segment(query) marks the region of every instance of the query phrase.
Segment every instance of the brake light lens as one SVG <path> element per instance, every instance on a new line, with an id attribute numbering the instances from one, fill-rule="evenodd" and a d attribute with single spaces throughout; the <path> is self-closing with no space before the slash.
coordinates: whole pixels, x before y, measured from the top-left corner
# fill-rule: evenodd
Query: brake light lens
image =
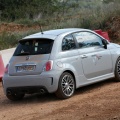
<path id="1" fill-rule="evenodd" d="M 50 61 L 46 62 L 44 69 L 44 71 L 50 71 L 51 70 L 53 65 L 53 61 Z"/>
<path id="2" fill-rule="evenodd" d="M 9 63 L 8 65 L 7 63 L 5 70 L 6 75 L 8 72 Z"/>

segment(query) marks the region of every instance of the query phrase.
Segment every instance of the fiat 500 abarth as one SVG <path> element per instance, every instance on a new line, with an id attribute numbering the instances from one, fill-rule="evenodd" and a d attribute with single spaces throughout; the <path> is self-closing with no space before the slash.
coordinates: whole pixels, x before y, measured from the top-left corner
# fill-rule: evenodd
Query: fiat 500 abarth
<path id="1" fill-rule="evenodd" d="M 40 93 L 47 92 L 51 93 L 55 93 L 57 97 L 64 99 L 71 97 L 74 93 L 76 88 L 94 83 L 105 80 L 109 78 L 115 78 L 116 81 L 120 81 L 120 46 L 116 44 L 111 43 L 101 36 L 93 31 L 85 29 L 70 28 L 68 29 L 59 29 L 46 31 L 30 35 L 20 40 L 16 49 L 6 68 L 5 73 L 3 79 L 3 84 L 4 92 L 8 99 L 13 100 L 19 100 L 23 98 L 25 94 Z"/>

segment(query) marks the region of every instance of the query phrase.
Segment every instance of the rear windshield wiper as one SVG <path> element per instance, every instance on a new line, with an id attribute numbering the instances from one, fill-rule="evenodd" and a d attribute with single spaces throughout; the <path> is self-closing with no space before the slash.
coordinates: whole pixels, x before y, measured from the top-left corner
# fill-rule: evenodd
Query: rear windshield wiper
<path id="1" fill-rule="evenodd" d="M 18 56 L 29 55 L 31 54 L 28 52 L 22 52 L 24 53 L 20 53 L 15 56 Z"/>

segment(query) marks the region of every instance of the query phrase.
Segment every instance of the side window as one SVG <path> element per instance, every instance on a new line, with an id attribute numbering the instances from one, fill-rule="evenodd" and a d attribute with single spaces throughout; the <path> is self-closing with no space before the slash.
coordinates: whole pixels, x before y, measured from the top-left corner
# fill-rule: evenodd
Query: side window
<path id="1" fill-rule="evenodd" d="M 103 45 L 102 41 L 100 37 L 90 32 L 80 32 L 78 33 L 74 33 L 74 35 L 79 45 L 79 48 L 94 47 L 95 46 L 102 46 Z"/>
<path id="2" fill-rule="evenodd" d="M 64 37 L 62 43 L 62 50 L 64 51 L 69 50 L 77 48 L 76 47 L 75 41 L 72 35 L 68 35 Z"/>

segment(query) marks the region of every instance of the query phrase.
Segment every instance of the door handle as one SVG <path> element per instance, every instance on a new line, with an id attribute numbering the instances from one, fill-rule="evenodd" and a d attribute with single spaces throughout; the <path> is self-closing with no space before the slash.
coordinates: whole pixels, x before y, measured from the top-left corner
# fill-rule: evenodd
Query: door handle
<path id="1" fill-rule="evenodd" d="M 101 56 L 97 56 L 98 59 L 101 59 L 103 57 Z"/>
<path id="2" fill-rule="evenodd" d="M 81 57 L 82 59 L 87 58 L 87 55 L 82 55 Z"/>
<path id="3" fill-rule="evenodd" d="M 94 55 L 96 54 L 92 55 L 92 57 L 98 57 L 96 58 L 101 59 L 102 56 L 100 55 L 96 55 L 98 54 Z"/>

